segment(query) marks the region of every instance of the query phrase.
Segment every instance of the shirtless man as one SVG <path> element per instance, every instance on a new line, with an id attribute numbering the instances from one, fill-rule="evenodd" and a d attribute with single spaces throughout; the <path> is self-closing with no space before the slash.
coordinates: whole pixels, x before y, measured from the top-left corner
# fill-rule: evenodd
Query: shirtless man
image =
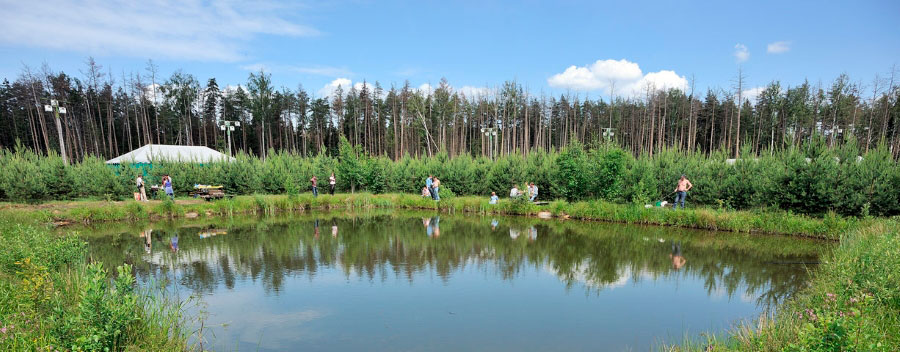
<path id="1" fill-rule="evenodd" d="M 690 190 L 693 186 L 683 173 L 678 181 L 674 192 L 675 194 L 675 200 L 673 203 L 673 210 L 677 209 L 679 201 L 683 210 L 684 208 L 684 203 L 686 196 L 686 192 Z"/>

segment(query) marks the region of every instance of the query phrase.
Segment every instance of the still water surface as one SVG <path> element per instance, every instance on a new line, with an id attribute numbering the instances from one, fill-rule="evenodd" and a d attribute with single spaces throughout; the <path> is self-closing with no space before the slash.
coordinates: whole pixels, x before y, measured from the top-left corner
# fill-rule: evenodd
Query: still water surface
<path id="1" fill-rule="evenodd" d="M 133 263 L 139 283 L 168 283 L 168 289 L 182 298 L 199 294 L 207 314 L 205 348 L 220 350 L 367 350 L 423 350 L 446 351 L 471 350 L 646 350 L 704 332 L 722 333 L 739 320 L 751 318 L 805 286 L 810 265 L 826 244 L 795 239 L 601 223 L 496 217 L 454 216 L 412 212 L 302 214 L 271 218 L 240 217 L 124 227 L 86 228 L 93 258 L 110 264 Z"/>

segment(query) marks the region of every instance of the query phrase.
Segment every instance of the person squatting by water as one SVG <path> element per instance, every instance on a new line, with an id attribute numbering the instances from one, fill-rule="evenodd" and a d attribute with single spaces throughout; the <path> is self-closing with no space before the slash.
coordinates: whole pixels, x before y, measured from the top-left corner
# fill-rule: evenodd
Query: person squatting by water
<path id="1" fill-rule="evenodd" d="M 336 178 L 334 172 L 332 172 L 330 178 L 329 176 L 330 195 L 334 195 L 336 183 Z"/>
<path id="2" fill-rule="evenodd" d="M 510 191 L 510 198 L 511 198 L 515 199 L 520 197 L 523 195 L 523 191 L 520 190 L 518 186 L 518 184 L 514 185 Z"/>
<path id="3" fill-rule="evenodd" d="M 677 183 L 674 193 L 675 193 L 675 200 L 673 203 L 673 210 L 677 209 L 679 201 L 683 210 L 684 208 L 684 204 L 686 196 L 687 191 L 691 190 L 693 186 L 690 181 L 686 177 L 683 173 Z"/>
<path id="4" fill-rule="evenodd" d="M 311 190 L 314 197 L 317 197 L 318 194 L 317 189 L 317 178 L 318 177 L 314 176 L 310 179 L 311 185 Z"/>

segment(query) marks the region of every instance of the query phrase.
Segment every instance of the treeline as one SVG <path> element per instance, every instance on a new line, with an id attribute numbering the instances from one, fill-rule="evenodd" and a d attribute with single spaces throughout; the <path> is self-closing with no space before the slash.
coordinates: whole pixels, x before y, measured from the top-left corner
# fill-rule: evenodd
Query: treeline
<path id="1" fill-rule="evenodd" d="M 241 121 L 232 138 L 233 149 L 252 155 L 267 157 L 270 150 L 312 157 L 323 152 L 335 157 L 341 136 L 369 154 L 399 160 L 404 156 L 467 155 L 477 157 L 523 153 L 558 150 L 574 141 L 585 144 L 604 139 L 604 128 L 613 128 L 613 140 L 629 153 L 655 155 L 669 149 L 707 153 L 723 150 L 734 157 L 746 146 L 755 156 L 764 151 L 793 149 L 820 133 L 833 148 L 854 139 L 862 153 L 883 142 L 897 159 L 899 152 L 900 85 L 893 71 L 866 83 L 841 75 L 828 84 L 807 82 L 787 87 L 776 81 L 750 95 L 739 72 L 737 88 L 698 90 L 692 87 L 663 89 L 647 86 L 640 95 L 595 98 L 569 93 L 558 96 L 535 95 L 514 81 L 472 96 L 453 89 L 445 79 L 431 92 L 404 85 L 386 87 L 378 83 L 338 88 L 330 97 L 317 97 L 302 88 L 275 87 L 268 73 L 252 73 L 240 87 L 223 89 L 213 77 L 202 84 L 194 75 L 178 71 L 164 78 L 150 61 L 143 72 L 114 73 L 90 59 L 78 77 L 54 71 L 46 64 L 39 71 L 25 67 L 18 79 L 0 83 L 0 148 L 11 148 L 17 141 L 39 153 L 62 152 L 75 161 L 92 155 L 108 159 L 149 143 L 209 146 L 224 152 L 227 148 L 220 121 Z M 68 110 L 58 121 L 42 107 L 55 99 Z M 483 128 L 497 128 L 497 137 L 491 140 L 482 133 Z"/>
<path id="2" fill-rule="evenodd" d="M 336 157 L 323 152 L 311 158 L 285 151 L 270 151 L 266 159 L 240 153 L 234 162 L 222 162 L 203 165 L 186 163 L 159 163 L 146 170 L 123 164 L 115 169 L 94 156 L 67 167 L 56 154 L 42 156 L 25 147 L 0 151 L 0 200 L 33 201 L 82 198 L 121 199 L 131 197 L 137 173 L 148 172 L 147 184 L 158 184 L 163 174 L 173 175 L 177 195 L 185 196 L 195 184 L 223 184 L 229 194 L 296 194 L 309 191 L 309 179 L 314 175 L 323 181 L 335 172 L 338 192 L 365 191 L 375 193 L 419 193 L 428 175 L 433 174 L 442 180 L 441 198 L 463 195 L 487 196 L 493 191 L 504 197 L 513 185 L 532 181 L 539 186 L 539 200 L 603 200 L 611 202 L 645 204 L 670 199 L 676 180 L 685 173 L 695 186 L 687 198 L 689 205 L 728 209 L 776 208 L 803 214 L 823 214 L 829 212 L 857 216 L 891 216 L 900 214 L 900 165 L 894 161 L 888 147 L 881 143 L 862 158 L 858 153 L 860 146 L 853 138 L 838 147 L 828 147 L 828 137 L 814 136 L 811 141 L 779 151 L 768 151 L 756 157 L 749 145 L 743 148 L 743 158 L 732 162 L 729 153 L 720 151 L 709 154 L 685 152 L 670 148 L 659 150 L 653 158 L 646 155 L 637 157 L 613 143 L 602 143 L 586 147 L 574 141 L 560 151 L 537 150 L 532 153 L 504 155 L 493 161 L 486 157 L 463 155 L 452 158 L 444 151 L 431 158 L 403 157 L 396 161 L 384 156 L 372 156 L 343 138 Z M 328 186 L 320 180 L 320 194 Z"/>

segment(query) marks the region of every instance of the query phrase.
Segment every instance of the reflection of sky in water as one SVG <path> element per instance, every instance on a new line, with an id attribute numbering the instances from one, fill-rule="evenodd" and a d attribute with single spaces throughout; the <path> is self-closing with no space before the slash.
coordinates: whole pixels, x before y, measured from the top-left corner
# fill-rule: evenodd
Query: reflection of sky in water
<path id="1" fill-rule="evenodd" d="M 179 251 L 175 254 L 168 245 L 172 231 L 154 231 L 153 251 L 146 254 L 144 238 L 130 234 L 115 248 L 103 248 L 103 241 L 91 244 L 95 252 L 126 253 L 124 261 L 133 256 L 140 279 L 147 280 L 152 276 L 173 278 L 180 296 L 201 292 L 207 318 L 207 348 L 229 350 L 645 350 L 663 341 L 678 341 L 685 333 L 722 332 L 738 320 L 752 318 L 766 306 L 759 302 L 767 297 L 782 298 L 803 284 L 805 269 L 764 264 L 770 257 L 723 248 L 702 246 L 704 233 L 680 233 L 686 265 L 678 270 L 672 269 L 671 245 L 654 240 L 670 234 L 650 228 L 589 224 L 557 230 L 543 225 L 492 224 L 490 219 L 460 219 L 444 216 L 437 218 L 326 221 L 319 226 L 339 227 L 338 236 L 314 237 L 313 225 L 304 221 L 233 229 L 219 236 L 202 236 L 206 229 L 179 230 Z M 578 231 L 605 233 L 599 237 L 585 236 Z"/>
<path id="2" fill-rule="evenodd" d="M 515 280 L 500 280 L 475 266 L 468 266 L 446 281 L 428 272 L 417 273 L 414 286 L 401 276 L 382 281 L 352 275 L 349 279 L 339 270 L 320 271 L 315 280 L 289 280 L 277 296 L 249 282 L 243 282 L 233 289 L 209 295 L 204 298 L 211 315 L 206 324 L 217 337 L 213 346 L 219 348 L 238 345 L 239 349 L 284 350 L 296 349 L 315 350 L 469 350 L 473 349 L 504 350 L 592 349 L 596 346 L 617 350 L 632 347 L 642 350 L 664 338 L 679 338 L 683 331 L 721 331 L 737 320 L 758 313 L 755 302 L 709 299 L 702 281 L 671 277 L 654 280 L 607 285 L 611 289 L 587 296 L 577 291 L 570 292 L 558 284 L 558 278 L 542 268 L 531 267 L 521 271 Z M 228 323 L 225 328 L 215 326 Z"/>

